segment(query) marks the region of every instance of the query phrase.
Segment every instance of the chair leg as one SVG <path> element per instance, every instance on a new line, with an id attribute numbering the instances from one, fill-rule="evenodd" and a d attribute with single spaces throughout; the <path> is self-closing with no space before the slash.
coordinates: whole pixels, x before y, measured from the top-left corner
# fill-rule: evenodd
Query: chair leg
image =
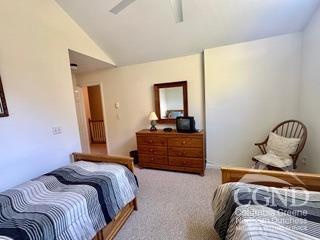
<path id="1" fill-rule="evenodd" d="M 258 161 L 257 161 L 254 166 L 255 169 L 259 169 L 263 170 L 267 168 L 266 164 L 262 163 Z"/>
<path id="2" fill-rule="evenodd" d="M 289 167 L 284 167 L 282 170 L 286 172 L 293 172 L 293 168 L 294 170 L 293 166 L 287 166 Z"/>
<path id="3" fill-rule="evenodd" d="M 254 162 L 251 166 L 252 169 L 257 169 L 257 162 Z"/>

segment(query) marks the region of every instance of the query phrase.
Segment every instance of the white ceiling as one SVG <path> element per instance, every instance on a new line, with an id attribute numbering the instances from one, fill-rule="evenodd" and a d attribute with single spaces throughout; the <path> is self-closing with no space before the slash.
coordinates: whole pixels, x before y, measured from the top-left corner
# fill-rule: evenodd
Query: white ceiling
<path id="1" fill-rule="evenodd" d="M 78 69 L 76 70 L 72 70 L 76 73 L 86 73 L 104 69 L 106 69 L 114 67 L 114 66 L 110 64 L 91 57 L 77 52 L 75 51 L 69 50 L 69 53 L 70 63 L 76 64 L 78 65 Z"/>
<path id="2" fill-rule="evenodd" d="M 56 0 L 66 11 L 118 65 L 124 65 L 144 62 L 198 53 L 208 48 L 284 34 L 303 30 L 319 5 L 319 0 L 183 0 L 184 22 L 179 24 L 175 23 L 169 0 L 137 0 L 117 16 L 108 11 L 121 1 L 119 0 Z"/>

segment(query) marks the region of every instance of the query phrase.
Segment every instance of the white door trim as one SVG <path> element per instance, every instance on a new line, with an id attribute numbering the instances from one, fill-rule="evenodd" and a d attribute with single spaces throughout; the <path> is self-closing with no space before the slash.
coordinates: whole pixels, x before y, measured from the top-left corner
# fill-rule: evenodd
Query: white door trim
<path id="1" fill-rule="evenodd" d="M 102 107 L 104 122 L 105 129 L 106 143 L 106 153 L 109 153 L 109 141 L 107 123 L 106 107 L 105 106 L 103 85 L 102 81 L 98 81 L 100 82 L 85 83 L 81 83 L 76 86 L 78 86 L 82 88 L 84 87 L 99 86 L 100 88 L 101 99 L 102 103 Z M 89 141 L 90 143 L 90 140 Z"/>

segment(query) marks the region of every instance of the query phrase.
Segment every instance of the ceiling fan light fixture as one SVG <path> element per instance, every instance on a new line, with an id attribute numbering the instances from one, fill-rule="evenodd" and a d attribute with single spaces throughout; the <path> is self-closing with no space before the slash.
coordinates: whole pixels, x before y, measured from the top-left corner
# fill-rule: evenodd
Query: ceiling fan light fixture
<path id="1" fill-rule="evenodd" d="M 120 13 L 120 12 L 126 8 L 136 0 L 121 0 L 121 2 L 111 9 L 110 12 L 116 15 Z"/>
<path id="2" fill-rule="evenodd" d="M 70 65 L 71 70 L 77 70 L 78 68 L 78 64 L 72 63 Z"/>
<path id="3" fill-rule="evenodd" d="M 183 14 L 183 9 L 182 0 L 169 0 L 172 10 L 174 18 L 176 23 L 180 23 L 183 22 L 184 19 Z M 110 12 L 116 15 L 117 15 L 131 4 L 137 0 L 121 0 L 118 4 L 111 9 Z"/>
<path id="4" fill-rule="evenodd" d="M 183 20 L 183 9 L 182 0 L 170 0 L 170 2 L 172 9 L 174 18 L 176 22 L 176 23 L 180 23 L 183 22 L 184 18 Z"/>

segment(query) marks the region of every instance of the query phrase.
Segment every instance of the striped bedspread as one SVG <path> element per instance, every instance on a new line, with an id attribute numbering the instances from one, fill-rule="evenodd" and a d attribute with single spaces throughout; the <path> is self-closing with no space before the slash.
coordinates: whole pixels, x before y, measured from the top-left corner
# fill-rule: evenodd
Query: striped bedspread
<path id="1" fill-rule="evenodd" d="M 320 193 L 300 190 L 295 190 L 267 187 L 242 183 L 228 183 L 218 187 L 215 193 L 212 205 L 215 217 L 214 222 L 214 226 L 221 239 L 240 240 L 282 239 L 284 240 L 293 239 L 303 240 L 320 239 Z"/>
<path id="2" fill-rule="evenodd" d="M 135 177 L 126 167 L 115 164 L 95 163 L 80 161 L 61 168 L 8 190 L 4 192 L 0 193 L 0 239 L 32 239 L 36 240 L 65 239 L 91 239 L 116 216 L 119 211 L 135 198 L 138 189 Z"/>

